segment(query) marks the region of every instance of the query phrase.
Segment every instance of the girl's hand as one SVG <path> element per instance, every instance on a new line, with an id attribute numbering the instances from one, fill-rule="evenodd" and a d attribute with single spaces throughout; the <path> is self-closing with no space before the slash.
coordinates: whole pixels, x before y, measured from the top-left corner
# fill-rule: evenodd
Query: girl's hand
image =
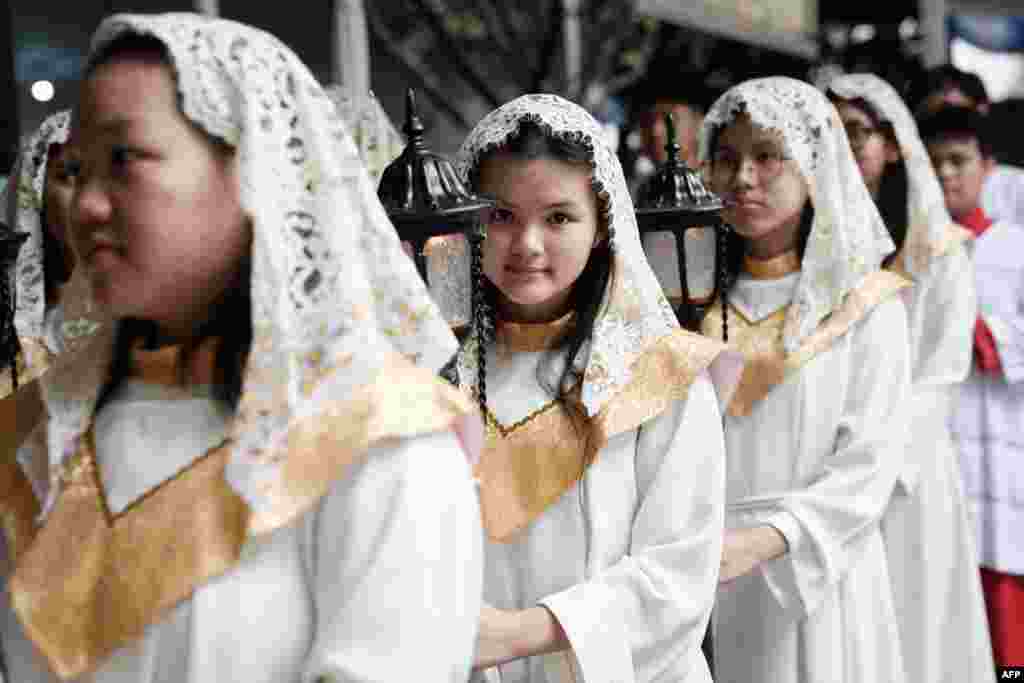
<path id="1" fill-rule="evenodd" d="M 726 584 L 753 571 L 763 562 L 783 555 L 787 550 L 786 540 L 775 527 L 767 526 L 727 530 L 724 537 L 719 580 L 719 584 Z"/>
<path id="2" fill-rule="evenodd" d="M 568 639 L 553 613 L 541 605 L 524 610 L 499 610 L 484 603 L 481 612 L 474 669 L 479 670 L 497 666 L 521 658 L 565 650 L 570 647 Z"/>
<path id="3" fill-rule="evenodd" d="M 515 626 L 511 617 L 515 613 L 494 608 L 484 603 L 481 610 L 474 669 L 480 670 L 503 664 L 515 658 L 512 653 L 512 644 L 515 634 Z"/>

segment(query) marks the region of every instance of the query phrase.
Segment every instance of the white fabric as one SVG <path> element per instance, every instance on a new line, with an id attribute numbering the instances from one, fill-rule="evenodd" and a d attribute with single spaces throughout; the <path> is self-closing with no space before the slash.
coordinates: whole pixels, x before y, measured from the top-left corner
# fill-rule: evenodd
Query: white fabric
<path id="1" fill-rule="evenodd" d="M 1008 222 L 997 222 L 974 241 L 974 256 L 979 312 L 992 329 L 1003 371 L 1002 377 L 991 377 L 974 369 L 960 390 L 952 421 L 953 432 L 959 447 L 966 494 L 970 501 L 975 524 L 980 564 L 1002 573 L 1024 575 L 1024 544 L 1021 540 L 1021 531 L 1024 527 L 1024 311 L 1024 261 L 1019 257 L 1024 251 L 1024 228 Z"/>
<path id="2" fill-rule="evenodd" d="M 917 128 L 914 118 L 901 97 L 892 86 L 878 76 L 871 74 L 851 74 L 839 76 L 828 85 L 828 90 L 845 99 L 863 98 L 882 121 L 890 123 L 894 131 L 901 156 L 906 168 L 908 182 L 907 203 L 908 226 L 902 250 L 905 269 L 916 279 L 928 270 L 930 258 L 945 240 L 952 222 L 946 206 L 943 192 Z"/>
<path id="3" fill-rule="evenodd" d="M 914 286 L 902 291 L 910 325 L 913 387 L 910 404 L 908 451 L 898 487 L 881 525 L 887 550 L 908 680 L 948 683 L 994 680 L 994 666 L 972 528 L 968 519 L 959 464 L 948 427 L 951 397 L 970 371 L 976 307 L 974 273 L 964 245 L 958 244 L 941 253 L 951 225 L 942 190 L 909 110 L 893 87 L 875 75 L 861 74 L 838 77 L 827 89 L 846 99 L 863 98 L 879 118 L 892 124 L 908 177 L 908 229 L 902 250 L 905 269 L 914 276 Z"/>
<path id="4" fill-rule="evenodd" d="M 880 262 L 894 249 L 894 245 L 862 179 L 843 127 L 833 106 L 822 93 L 807 83 L 783 77 L 749 80 L 731 88 L 714 104 L 705 117 L 700 138 L 700 160 L 707 163 L 713 151 L 711 147 L 718 133 L 741 113 L 748 115 L 754 124 L 764 129 L 777 131 L 783 138 L 788 156 L 795 161 L 807 183 L 815 215 L 802 262 L 802 275 L 784 327 L 784 344 L 787 351 L 794 351 L 868 274 L 878 269 Z"/>
<path id="5" fill-rule="evenodd" d="M 589 345 L 574 362 L 583 368 L 582 402 L 588 415 L 593 416 L 630 381 L 632 363 L 655 342 L 679 328 L 677 320 L 644 256 L 632 202 L 619 160 L 607 142 L 600 124 L 581 107 L 554 95 L 533 94 L 520 97 L 495 110 L 482 119 L 465 140 L 458 156 L 457 167 L 464 180 L 471 185 L 481 158 L 505 144 L 518 130 L 521 122 L 529 120 L 559 136 L 581 143 L 591 151 L 595 189 L 604 199 L 615 264 L 614 281 L 624 295 L 613 305 L 608 305 L 612 292 L 605 291 L 605 306 L 595 322 Z M 462 319 L 469 319 L 469 294 L 453 286 L 438 289 L 450 299 L 441 306 L 459 319 L 458 308 L 463 308 Z M 460 358 L 460 378 L 476 384 L 474 345 L 464 346 Z M 465 273 L 466 268 L 453 268 L 454 273 Z"/>
<path id="6" fill-rule="evenodd" d="M 964 245 L 958 245 L 939 258 L 903 293 L 909 316 L 914 385 L 911 393 L 907 462 L 882 524 L 887 550 L 908 680 L 926 680 L 938 683 L 956 683 L 960 681 L 994 682 L 994 665 L 978 565 L 973 525 L 969 519 L 959 460 L 948 425 L 952 406 L 951 402 L 970 369 L 976 305 L 973 270 Z"/>
<path id="7" fill-rule="evenodd" d="M 956 385 L 915 388 L 912 406 L 915 413 L 911 420 L 911 448 L 929 458 L 912 497 L 899 489 L 891 500 L 882 524 L 908 681 L 927 680 L 942 683 L 973 681 L 988 683 L 995 681 L 995 668 L 978 565 L 974 526 L 971 522 L 961 474 L 959 457 L 949 435 L 948 419 Z"/>
<path id="8" fill-rule="evenodd" d="M 380 103 L 372 92 L 358 92 L 344 86 L 334 85 L 326 89 L 327 95 L 332 99 L 347 130 L 352 137 L 375 188 L 379 185 L 380 178 L 387 166 L 401 154 L 405 146 L 405 140 L 390 120 Z"/>
<path id="9" fill-rule="evenodd" d="M 44 320 L 46 309 L 43 266 L 44 254 L 42 214 L 44 206 L 44 193 L 49 152 L 51 144 L 66 144 L 69 135 L 70 111 L 64 110 L 47 117 L 21 150 L 17 167 L 12 174 L 14 181 L 7 186 L 5 194 L 15 193 L 14 202 L 9 195 L 5 198 L 6 222 L 15 231 L 28 236 L 19 253 L 15 270 L 16 298 L 15 326 L 20 339 L 33 339 L 44 342 Z"/>
<path id="10" fill-rule="evenodd" d="M 231 427 L 234 452 L 226 470 L 229 482 L 257 513 L 267 505 L 260 484 L 281 476 L 281 451 L 289 429 L 296 421 L 315 416 L 332 403 L 342 401 L 370 381 L 396 351 L 435 371 L 454 355 L 458 343 L 425 288 L 381 206 L 352 141 L 329 98 L 299 58 L 273 36 L 235 22 L 175 12 L 161 15 L 116 15 L 103 21 L 92 41 L 92 56 L 122 34 L 152 35 L 165 45 L 173 63 L 183 113 L 203 130 L 235 148 L 238 159 L 241 204 L 253 222 L 252 281 L 253 351 L 247 363 L 239 409 Z M 89 424 L 100 384 L 96 366 L 49 374 L 43 386 L 50 416 L 49 441 L 53 476 L 59 476 L 64 460 Z"/>
<path id="11" fill-rule="evenodd" d="M 721 550 L 724 451 L 715 392 L 706 373 L 691 386 L 689 397 L 642 427 L 613 437 L 578 483 L 510 543 L 486 543 L 484 601 L 501 609 L 525 609 L 541 603 L 553 612 L 571 640 L 572 651 L 519 660 L 477 675 L 472 681 L 500 681 L 504 683 L 627 683 L 648 681 L 707 682 L 711 680 L 700 648 L 712 606 Z M 543 353 L 494 354 L 493 348 L 488 361 L 488 392 L 495 416 L 504 424 L 512 424 L 551 400 L 534 378 Z"/>
<path id="12" fill-rule="evenodd" d="M 140 433 L 147 440 L 162 444 L 162 453 L 152 453 L 152 457 L 99 457 L 97 463 L 101 480 L 106 488 L 107 508 L 115 515 L 119 514 L 148 491 L 186 469 L 211 449 L 219 445 L 226 437 L 231 414 L 223 403 L 210 400 L 209 392 L 171 391 L 166 388 L 128 379 L 118 388 L 115 399 L 96 416 L 95 437 L 97 452 L 106 454 L 138 451 Z"/>
<path id="13" fill-rule="evenodd" d="M 75 680 L 80 683 L 201 683 L 239 681 L 250 683 L 441 681 L 461 683 L 469 676 L 480 606 L 482 549 L 478 505 L 466 462 L 451 432 L 378 445 L 308 513 L 296 523 L 246 544 L 240 562 L 229 572 L 205 584 L 136 641 L 113 654 L 98 671 Z M 97 421 L 97 454 L 107 501 L 135 500 L 172 473 L 166 464 L 187 465 L 196 455 L 195 444 L 219 442 L 228 431 L 228 418 L 210 419 L 221 410 L 203 397 L 132 381 L 101 412 Z M 2 638 L 12 682 L 37 683 L 57 681 L 28 642 L 4 596 Z M 168 429 L 193 436 L 168 440 Z"/>
<path id="14" fill-rule="evenodd" d="M 1024 168 L 1006 164 L 997 164 L 987 176 L 983 185 L 980 201 L 983 210 L 990 219 L 997 222 L 1004 221 L 1019 225 L 1024 225 Z"/>
<path id="15" fill-rule="evenodd" d="M 729 304 L 736 308 L 748 321 L 761 321 L 789 305 L 800 279 L 800 273 L 792 273 L 777 279 L 767 280 L 754 279 L 742 272 L 738 277 L 737 284 L 729 293 Z"/>
<path id="16" fill-rule="evenodd" d="M 726 416 L 727 482 L 726 528 L 774 525 L 785 537 L 790 551 L 720 589 L 715 607 L 715 676 L 720 681 L 762 681 L 766 683 L 903 683 L 905 679 L 886 557 L 878 524 L 894 486 L 897 469 L 905 446 L 902 408 L 909 393 L 909 365 L 906 314 L 901 300 L 894 298 L 878 305 L 851 329 L 758 402 L 747 417 Z M 772 296 L 762 281 L 739 279 L 730 297 L 768 301 Z M 776 279 L 775 300 L 782 305 L 791 301 L 792 284 Z"/>

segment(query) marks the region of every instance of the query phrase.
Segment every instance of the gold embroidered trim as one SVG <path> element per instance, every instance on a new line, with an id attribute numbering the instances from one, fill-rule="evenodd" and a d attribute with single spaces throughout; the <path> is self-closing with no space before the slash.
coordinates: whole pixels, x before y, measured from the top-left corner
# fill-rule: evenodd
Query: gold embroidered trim
<path id="1" fill-rule="evenodd" d="M 974 239 L 974 235 L 967 229 L 955 223 L 950 223 L 947 228 L 942 240 L 938 244 L 926 246 L 925 250 L 912 255 L 913 261 L 925 268 L 929 267 L 932 261 L 943 256 L 952 249 L 963 243 Z M 909 246 L 905 243 L 892 260 L 886 269 L 908 278 L 913 279 L 906 269 L 906 253 Z"/>
<path id="2" fill-rule="evenodd" d="M 77 268 L 70 281 L 61 287 L 61 298 L 64 322 L 59 331 L 65 347 L 59 356 L 51 354 L 42 337 L 28 337 L 19 335 L 21 351 L 15 362 L 19 388 L 39 378 L 52 368 L 83 349 L 95 334 L 106 327 L 105 319 L 91 309 L 90 281 L 79 273 Z M 10 371 L 0 372 L 0 399 L 10 395 L 14 389 Z"/>
<path id="3" fill-rule="evenodd" d="M 21 349 L 15 357 L 15 369 L 18 385 L 18 390 L 39 378 L 49 366 L 52 360 L 52 356 L 44 345 L 33 339 L 20 339 Z M 9 366 L 0 370 L 0 400 L 15 394 L 15 387 Z"/>
<path id="4" fill-rule="evenodd" d="M 496 340 L 498 345 L 503 351 L 518 352 L 538 352 L 547 350 L 555 345 L 575 324 L 575 312 L 570 313 L 555 321 L 537 324 L 515 323 L 499 321 L 496 330 Z"/>
<path id="5" fill-rule="evenodd" d="M 377 379 L 354 394 L 343 404 L 330 404 L 326 411 L 300 422 L 289 432 L 283 463 L 283 476 L 271 480 L 260 493 L 269 504 L 252 514 L 250 533 L 255 535 L 267 533 L 290 523 L 315 504 L 346 471 L 350 465 L 372 445 L 385 440 L 441 432 L 452 428 L 458 419 L 476 410 L 469 398 L 456 388 L 425 369 L 416 366 L 396 353 L 389 364 L 383 367 Z"/>
<path id="6" fill-rule="evenodd" d="M 731 347 L 743 354 L 746 361 L 740 382 L 727 409 L 728 414 L 737 417 L 749 415 L 755 404 L 769 394 L 772 389 L 828 348 L 877 305 L 911 284 L 906 278 L 889 271 L 876 271 L 865 278 L 864 282 L 847 296 L 842 305 L 811 334 L 795 352 L 787 355 L 783 348 L 783 330 L 788 306 L 758 323 L 750 323 L 731 306 L 729 326 Z M 704 319 L 702 330 L 705 335 L 720 338 L 722 327 L 721 301 L 717 301 Z"/>
<path id="7" fill-rule="evenodd" d="M 483 455 L 474 470 L 480 484 L 481 508 L 484 526 L 490 539 L 496 542 L 509 542 L 575 485 L 611 437 L 635 428 L 666 411 L 673 402 L 684 400 L 692 383 L 716 358 L 725 347 L 712 340 L 681 330 L 661 339 L 639 357 L 633 366 L 631 382 L 594 417 L 574 422 L 572 416 L 555 404 L 549 404 L 508 428 L 488 429 Z"/>
<path id="8" fill-rule="evenodd" d="M 30 481 L 16 460 L 17 452 L 43 414 L 43 408 L 36 383 L 24 387 L 20 387 L 17 392 L 0 400 L 0 524 L 7 540 L 7 565 L 0 570 L 0 576 L 7 576 L 15 558 L 19 556 L 30 543 L 34 530 L 34 520 L 40 509 Z"/>
<path id="9" fill-rule="evenodd" d="M 375 442 L 445 430 L 472 408 L 467 398 L 428 371 L 414 366 L 397 354 L 372 383 L 343 402 L 297 423 L 289 434 L 282 457 L 282 476 L 263 491 L 269 504 L 258 512 L 250 510 L 223 478 L 230 449 L 225 443 L 148 493 L 115 517 L 108 514 L 98 475 L 92 441 L 85 437 L 62 476 L 60 494 L 44 525 L 36 531 L 26 549 L 23 539 L 34 526 L 35 510 L 21 502 L 15 510 L 11 499 L 4 498 L 4 529 L 17 540 L 16 566 L 9 582 L 11 602 L 28 635 L 59 676 L 70 679 L 94 670 L 113 652 L 141 636 L 145 630 L 206 582 L 233 569 L 246 538 L 285 526 L 315 504 Z M 14 473 L 0 473 L 0 484 L 18 483 Z M 8 519 L 22 526 L 10 529 Z"/>
<path id="10" fill-rule="evenodd" d="M 539 417 L 554 407 L 559 404 L 557 400 L 552 400 L 535 410 L 531 412 L 525 417 L 521 419 L 509 426 L 503 425 L 493 414 L 488 408 L 483 409 L 485 425 L 489 431 L 496 430 L 502 437 L 506 437 L 523 427 L 535 419 Z"/>
<path id="11" fill-rule="evenodd" d="M 796 250 L 791 250 L 769 259 L 758 259 L 744 254 L 743 265 L 744 271 L 754 279 L 777 279 L 801 270 L 801 263 L 800 258 Z"/>
<path id="12" fill-rule="evenodd" d="M 35 520 L 40 511 L 38 501 L 28 478 L 11 453 L 0 464 L 0 520 L 7 545 L 7 558 L 8 566 L 4 568 L 2 575 L 6 576 L 10 568 L 30 544 L 35 532 Z"/>
<path id="13" fill-rule="evenodd" d="M 11 602 L 28 635 L 58 675 L 67 680 L 92 670 L 114 651 L 144 634 L 145 628 L 187 597 L 202 583 L 229 570 L 236 562 L 245 538 L 247 508 L 225 482 L 223 472 L 229 453 L 226 448 L 216 449 L 138 503 L 130 513 L 110 520 L 99 486 L 91 441 L 83 438 L 76 466 L 70 469 L 57 502 L 27 551 L 20 556 L 10 583 Z"/>

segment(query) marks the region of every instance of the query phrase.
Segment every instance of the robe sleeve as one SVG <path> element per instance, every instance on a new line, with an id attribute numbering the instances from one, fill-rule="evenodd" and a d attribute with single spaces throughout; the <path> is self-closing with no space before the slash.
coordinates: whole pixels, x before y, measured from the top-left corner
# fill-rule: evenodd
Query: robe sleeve
<path id="1" fill-rule="evenodd" d="M 965 380 L 970 371 L 973 357 L 974 324 L 977 314 L 977 301 L 973 268 L 965 246 L 959 243 L 936 260 L 922 282 L 907 290 L 914 299 L 911 310 L 913 316 L 921 320 L 915 325 L 917 338 L 911 338 L 912 377 L 911 398 L 908 404 L 908 428 L 911 435 L 932 435 L 937 425 L 942 429 L 950 409 L 951 387 Z M 921 468 L 930 466 L 931 451 L 910 444 L 899 479 L 900 489 L 911 495 L 916 489 Z"/>
<path id="2" fill-rule="evenodd" d="M 1007 383 L 1014 384 L 1024 381 L 1024 268 L 1017 275 L 1016 287 L 1006 283 L 1004 292 L 1000 292 L 996 300 L 997 304 L 983 308 L 979 313 L 989 328 L 995 340 L 1004 377 Z"/>
<path id="3" fill-rule="evenodd" d="M 718 579 L 724 519 L 724 442 L 716 393 L 705 372 L 692 385 L 687 398 L 639 429 L 636 456 L 638 499 L 628 554 L 615 564 L 579 584 L 540 601 L 555 615 L 568 637 L 583 680 L 590 682 L 660 680 L 666 671 L 681 669 L 681 661 L 690 660 L 696 666 L 705 666 L 700 649 L 709 618 Z"/>
<path id="4" fill-rule="evenodd" d="M 965 246 L 960 244 L 950 250 L 937 260 L 928 275 L 927 287 L 921 300 L 915 304 L 923 310 L 924 320 L 920 339 L 912 340 L 916 345 L 912 381 L 915 387 L 955 384 L 963 381 L 969 375 L 972 360 L 973 326 L 977 313 L 977 302 L 974 271 Z"/>
<path id="5" fill-rule="evenodd" d="M 303 681 L 309 683 L 390 683 L 414 680 L 463 683 L 468 678 L 473 661 L 482 597 L 482 530 L 477 499 L 469 468 L 454 433 L 445 433 L 377 444 L 362 462 L 333 488 L 306 521 L 304 554 L 316 616 L 315 634 Z"/>
<path id="6" fill-rule="evenodd" d="M 878 305 L 853 331 L 850 378 L 832 453 L 824 459 L 821 470 L 809 478 L 806 486 L 783 495 L 776 503 L 755 513 L 755 523 L 772 525 L 784 535 L 789 549 L 783 556 L 761 564 L 758 569 L 780 606 L 801 618 L 814 612 L 856 558 L 863 541 L 879 523 L 895 485 L 903 461 L 907 437 L 906 410 L 909 394 L 910 361 L 906 311 L 901 299 L 894 298 Z"/>

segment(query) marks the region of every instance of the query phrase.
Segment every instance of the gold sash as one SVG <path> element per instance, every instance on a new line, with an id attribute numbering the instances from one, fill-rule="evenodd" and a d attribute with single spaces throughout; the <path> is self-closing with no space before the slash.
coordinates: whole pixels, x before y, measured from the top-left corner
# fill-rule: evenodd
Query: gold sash
<path id="1" fill-rule="evenodd" d="M 490 539 L 496 542 L 510 542 L 517 532 L 529 525 L 577 483 L 611 437 L 635 428 L 667 410 L 674 401 L 684 400 L 692 383 L 701 372 L 710 365 L 724 348 L 720 343 L 680 330 L 661 339 L 634 362 L 631 382 L 593 418 L 581 417 L 574 421 L 564 406 L 553 402 L 511 426 L 503 426 L 491 415 L 485 416 L 488 425 L 485 449 L 475 471 L 479 480 L 483 523 Z"/>
<path id="2" fill-rule="evenodd" d="M 821 323 L 794 353 L 786 354 L 783 347 L 783 328 L 788 307 L 756 323 L 749 322 L 735 307 L 730 307 L 729 326 L 730 346 L 743 354 L 746 362 L 740 381 L 726 412 L 736 417 L 748 415 L 755 404 L 769 394 L 772 389 L 816 356 L 831 347 L 834 342 L 876 306 L 911 284 L 907 279 L 895 273 L 882 270 L 868 275 L 859 287 L 848 294 L 842 305 Z M 713 306 L 703 321 L 702 330 L 705 335 L 719 340 L 722 336 L 722 310 L 720 299 Z"/>

